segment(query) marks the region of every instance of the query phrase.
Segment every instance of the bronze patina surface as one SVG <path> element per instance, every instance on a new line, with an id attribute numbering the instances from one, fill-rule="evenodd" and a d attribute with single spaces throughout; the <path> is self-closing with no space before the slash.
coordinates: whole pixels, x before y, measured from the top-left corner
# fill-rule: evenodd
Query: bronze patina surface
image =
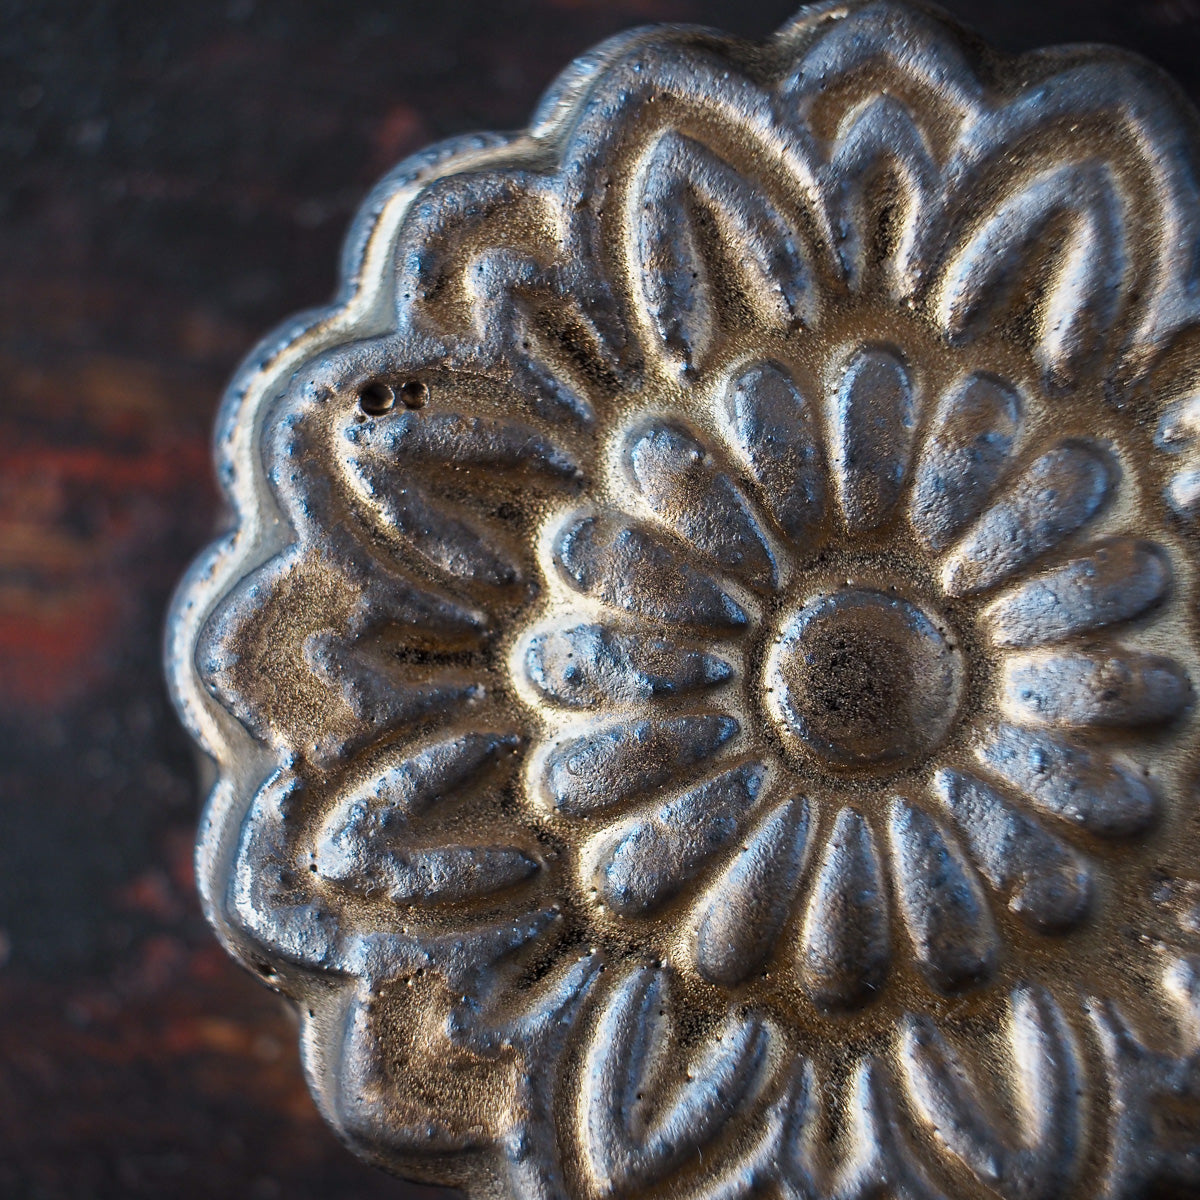
<path id="1" fill-rule="evenodd" d="M 1200 505 L 1200 201 L 1195 117 L 1150 66 L 1094 46 L 1001 58 L 924 8 L 854 1 L 812 6 L 761 47 L 688 26 L 642 29 L 604 44 L 563 73 L 523 134 L 462 137 L 404 162 L 377 187 L 349 236 L 340 301 L 265 341 L 233 383 L 219 425 L 219 466 L 237 525 L 196 563 L 177 597 L 168 646 L 175 694 L 188 726 L 217 766 L 197 856 L 208 916 L 230 951 L 297 1003 L 307 1075 L 324 1114 L 358 1151 L 402 1174 L 494 1196 L 840 1197 L 1138 1197 L 1200 1186 L 1200 834 L 1196 819 L 1196 510 Z"/>

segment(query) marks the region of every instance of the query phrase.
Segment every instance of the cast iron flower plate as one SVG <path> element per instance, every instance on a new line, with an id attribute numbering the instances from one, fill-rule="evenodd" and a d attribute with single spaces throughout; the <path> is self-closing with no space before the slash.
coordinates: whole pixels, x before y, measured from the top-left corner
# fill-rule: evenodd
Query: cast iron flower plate
<path id="1" fill-rule="evenodd" d="M 367 200 L 346 244 L 343 290 L 332 308 L 298 317 L 255 351 L 232 385 L 219 420 L 216 456 L 235 524 L 192 568 L 173 607 L 167 656 L 180 712 L 216 768 L 197 853 L 207 915 L 231 953 L 297 1004 L 305 1069 L 324 1116 L 358 1152 L 407 1177 L 460 1186 L 476 1197 L 740 1197 L 1058 1200 L 1200 1194 L 1200 815 L 1197 811 L 1197 511 L 1200 507 L 1200 154 L 1195 117 L 1155 69 L 1122 53 L 1088 46 L 1003 59 L 926 9 L 849 1 L 812 6 L 761 47 L 688 26 L 643 29 L 612 40 L 567 68 L 522 134 L 461 137 L 403 162 Z"/>

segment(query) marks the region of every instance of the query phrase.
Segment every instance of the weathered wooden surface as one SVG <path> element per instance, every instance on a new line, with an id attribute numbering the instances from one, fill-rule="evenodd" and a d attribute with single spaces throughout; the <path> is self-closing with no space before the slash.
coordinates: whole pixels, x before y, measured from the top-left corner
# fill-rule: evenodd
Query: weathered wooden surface
<path id="1" fill-rule="evenodd" d="M 191 756 L 160 685 L 159 636 L 168 589 L 217 521 L 208 454 L 209 427 L 220 389 L 241 354 L 278 319 L 330 293 L 342 230 L 371 181 L 404 153 L 456 130 L 522 125 L 551 72 L 608 33 L 646 20 L 690 20 L 760 37 L 792 12 L 791 0 L 473 0 L 441 6 L 398 0 L 333 5 L 247 0 L 170 9 L 135 3 L 25 3 L 0 4 L 0 657 L 0 1195 L 22 1197 L 382 1197 L 406 1192 L 338 1147 L 319 1121 L 301 1082 L 288 1015 L 262 987 L 240 974 L 208 935 L 193 898 L 189 860 L 199 798 Z M 1012 50 L 1064 40 L 1113 40 L 1161 62 L 1195 97 L 1200 90 L 1200 7 L 1194 0 L 1014 1 L 1004 6 L 960 0 L 951 11 Z"/>

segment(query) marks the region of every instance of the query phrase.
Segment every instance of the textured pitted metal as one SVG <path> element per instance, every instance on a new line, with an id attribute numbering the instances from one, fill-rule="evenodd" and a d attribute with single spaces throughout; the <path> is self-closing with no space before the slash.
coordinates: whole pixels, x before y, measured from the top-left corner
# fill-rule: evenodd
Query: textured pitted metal
<path id="1" fill-rule="evenodd" d="M 853 1 L 813 6 L 762 47 L 685 26 L 640 30 L 605 44 L 560 77 L 524 135 L 460 138 L 400 165 L 368 200 L 347 244 L 342 295 L 264 342 L 233 384 L 218 427 L 217 460 L 236 521 L 180 588 L 168 636 L 172 685 L 188 727 L 217 766 L 197 853 L 207 914 L 230 951 L 297 1003 L 307 1073 L 323 1113 L 358 1151 L 402 1174 L 496 1197 L 734 1197 L 775 1190 L 804 1200 L 1137 1197 L 1200 1185 L 1200 836 L 1193 682 L 1198 676 L 1195 510 L 1200 504 L 1200 210 L 1194 116 L 1146 63 L 1092 46 L 1002 59 L 925 9 Z"/>

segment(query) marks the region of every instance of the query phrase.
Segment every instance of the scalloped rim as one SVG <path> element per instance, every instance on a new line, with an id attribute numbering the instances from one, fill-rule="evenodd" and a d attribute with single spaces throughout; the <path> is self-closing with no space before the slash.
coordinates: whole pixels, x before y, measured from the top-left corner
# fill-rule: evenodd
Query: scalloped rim
<path id="1" fill-rule="evenodd" d="M 255 964 L 267 956 L 227 915 L 225 892 L 242 822 L 255 791 L 279 764 L 274 754 L 259 743 L 208 693 L 197 672 L 193 654 L 200 631 L 217 604 L 241 579 L 284 549 L 294 538 L 266 479 L 260 453 L 266 412 L 296 371 L 315 356 L 346 341 L 386 333 L 394 326 L 392 266 L 395 244 L 414 201 L 430 186 L 449 176 L 491 168 L 555 169 L 576 118 L 605 67 L 643 43 L 706 43 L 783 60 L 827 26 L 873 4 L 875 0 L 826 0 L 803 9 L 763 44 L 750 43 L 698 25 L 650 25 L 612 37 L 568 65 L 542 94 L 527 131 L 511 134 L 479 133 L 453 137 L 405 159 L 372 189 L 353 218 L 340 254 L 338 287 L 330 305 L 300 312 L 277 326 L 244 357 L 222 397 L 215 422 L 213 453 L 221 492 L 231 516 L 230 528 L 197 554 L 171 599 L 163 638 L 168 690 L 182 721 L 204 756 L 203 782 L 208 792 L 199 824 L 195 868 L 204 913 L 228 953 L 299 1004 L 290 980 L 314 980 L 310 973 L 276 964 L 267 972 Z M 302 1052 L 308 1085 L 325 1119 L 354 1150 L 414 1179 L 471 1188 L 477 1195 L 507 1195 L 492 1151 L 481 1150 L 453 1156 L 399 1153 L 356 1138 L 343 1127 L 334 1097 L 326 1090 L 338 1077 L 329 1056 L 337 1054 L 340 1038 L 325 1036 L 339 1027 L 356 983 L 326 979 L 300 1006 Z M 908 0 L 907 7 L 949 32 L 968 56 L 1012 75 L 1022 68 L 1060 67 L 1073 55 L 1122 62 L 1164 89 L 1184 144 L 1200 144 L 1200 124 L 1178 86 L 1161 70 L 1134 53 L 1076 43 L 1012 56 L 990 50 L 950 15 L 932 5 Z"/>

